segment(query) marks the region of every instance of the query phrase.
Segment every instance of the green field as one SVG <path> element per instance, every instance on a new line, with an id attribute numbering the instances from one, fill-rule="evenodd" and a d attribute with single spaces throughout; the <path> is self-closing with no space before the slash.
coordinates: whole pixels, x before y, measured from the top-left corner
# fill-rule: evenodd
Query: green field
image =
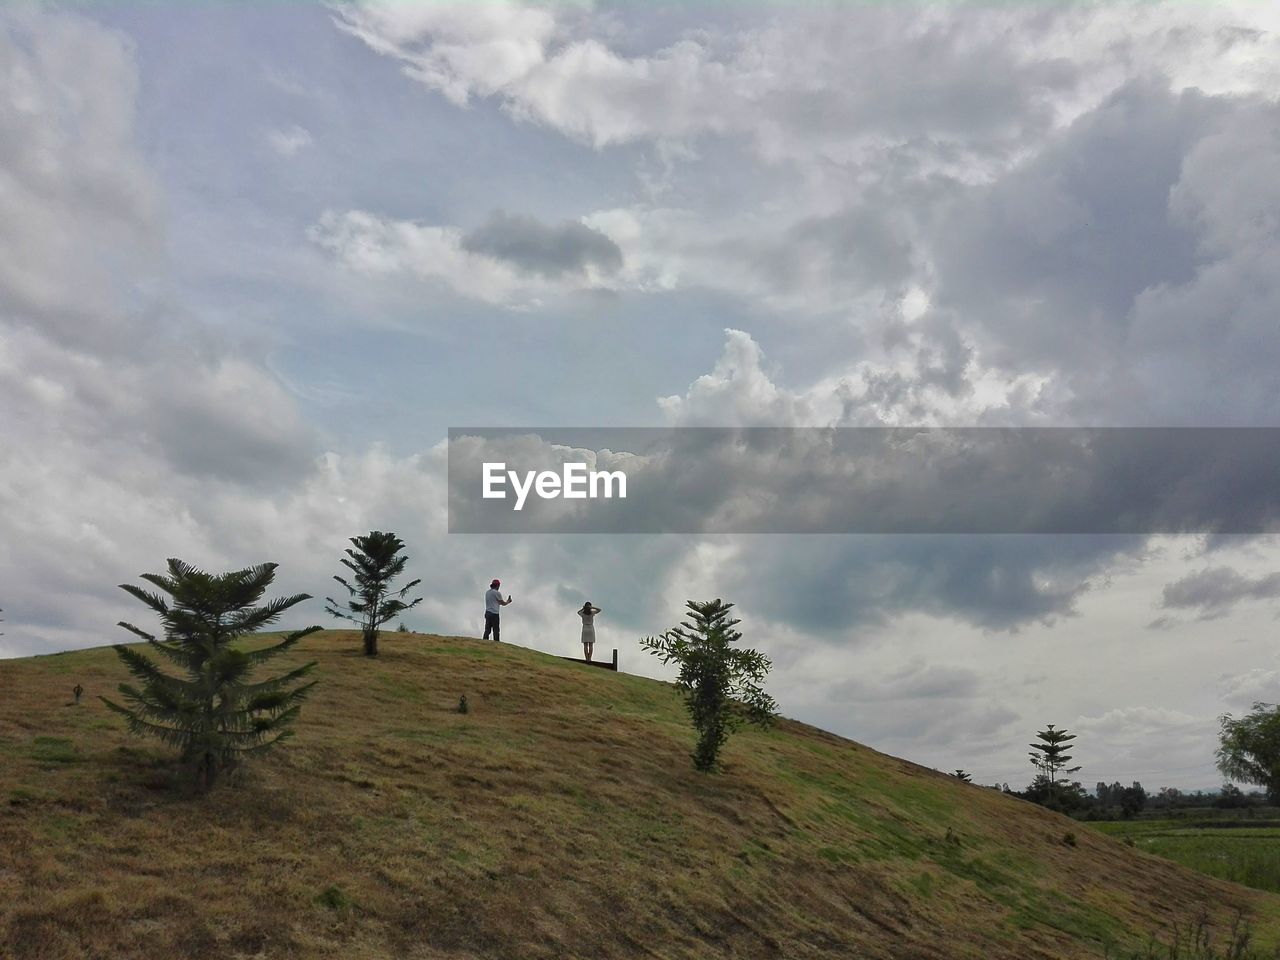
<path id="1" fill-rule="evenodd" d="M 1095 823 L 1095 827 L 1108 835 L 1130 842 L 1139 850 L 1168 859 L 1218 878 L 1273 892 L 1280 892 L 1280 820 L 1218 815 L 1206 817 Z"/>

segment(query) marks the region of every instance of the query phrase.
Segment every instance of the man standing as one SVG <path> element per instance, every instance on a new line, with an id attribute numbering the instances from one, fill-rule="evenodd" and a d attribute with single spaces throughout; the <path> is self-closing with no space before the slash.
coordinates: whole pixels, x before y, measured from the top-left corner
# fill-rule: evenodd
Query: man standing
<path id="1" fill-rule="evenodd" d="M 512 602 L 510 595 L 504 600 L 499 590 L 500 580 L 494 579 L 485 595 L 485 626 L 483 639 L 488 640 L 492 632 L 494 642 L 500 642 L 500 608 Z"/>

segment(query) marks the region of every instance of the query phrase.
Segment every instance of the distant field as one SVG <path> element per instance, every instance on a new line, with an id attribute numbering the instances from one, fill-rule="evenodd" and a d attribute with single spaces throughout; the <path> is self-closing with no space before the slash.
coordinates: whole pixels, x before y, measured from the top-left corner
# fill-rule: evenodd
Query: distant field
<path id="1" fill-rule="evenodd" d="M 1123 840 L 1131 840 L 1138 849 L 1168 859 L 1218 878 L 1273 892 L 1280 892 L 1280 820 L 1219 816 L 1203 819 L 1138 820 L 1125 822 L 1103 822 L 1092 825 L 1104 833 Z"/>

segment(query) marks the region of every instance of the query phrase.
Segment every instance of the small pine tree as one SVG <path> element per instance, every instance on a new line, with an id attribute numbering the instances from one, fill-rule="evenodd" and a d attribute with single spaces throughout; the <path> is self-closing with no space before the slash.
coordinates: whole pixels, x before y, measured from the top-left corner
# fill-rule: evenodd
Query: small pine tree
<path id="1" fill-rule="evenodd" d="M 967 783 L 972 783 L 972 776 L 963 769 L 956 769 L 953 775 L 960 780 Z"/>
<path id="2" fill-rule="evenodd" d="M 687 601 L 690 619 L 657 637 L 642 638 L 641 646 L 665 663 L 676 662 L 680 668 L 676 684 L 683 692 L 692 723 L 699 736 L 692 757 L 695 769 L 705 772 L 715 768 L 721 748 L 732 731 L 744 720 L 766 728 L 776 716 L 776 703 L 761 687 L 772 663 L 758 651 L 732 647 L 743 635 L 733 627 L 741 621 L 728 618 L 733 605 L 717 599 L 709 602 Z"/>
<path id="3" fill-rule="evenodd" d="M 359 624 L 362 631 L 365 656 L 377 656 L 379 632 L 382 626 L 398 615 L 422 602 L 422 596 L 405 603 L 406 594 L 422 581 L 417 578 L 397 591 L 392 588 L 391 583 L 403 573 L 409 557 L 399 554 L 405 544 L 391 532 L 372 531 L 366 536 L 349 538 L 354 548 L 345 549 L 347 556 L 339 561 L 354 573 L 354 584 L 339 576 L 332 577 L 347 589 L 350 599 L 343 603 L 328 597 L 326 611 L 333 616 Z"/>
<path id="4" fill-rule="evenodd" d="M 1055 791 L 1057 784 L 1057 778 L 1060 773 L 1073 773 L 1079 771 L 1081 766 L 1067 767 L 1072 757 L 1066 753 L 1070 743 L 1076 737 L 1065 730 L 1056 730 L 1053 724 L 1048 724 L 1045 730 L 1040 731 L 1036 734 L 1038 742 L 1029 744 L 1032 749 L 1029 756 L 1033 764 L 1047 780 L 1050 793 Z"/>
<path id="5" fill-rule="evenodd" d="M 175 559 L 168 560 L 168 575 L 142 575 L 171 599 L 127 583 L 119 586 L 159 614 L 164 630 L 163 641 L 122 620 L 119 625 L 145 640 L 151 649 L 182 669 L 185 676 L 169 676 L 143 653 L 118 644 L 113 647 L 138 684 L 121 683 L 118 688 L 128 706 L 101 698 L 109 708 L 125 717 L 131 733 L 154 736 L 181 751 L 181 760 L 190 766 L 199 788 L 210 789 L 221 774 L 237 766 L 242 757 L 270 748 L 289 737 L 303 700 L 316 681 L 296 685 L 316 666 L 313 662 L 266 681 L 248 682 L 253 669 L 288 651 L 306 636 L 321 629 L 318 625 L 290 633 L 280 642 L 249 652 L 234 644 L 278 619 L 282 613 L 310 596 L 303 594 L 272 600 L 255 607 L 274 578 L 274 562 L 215 576 Z"/>

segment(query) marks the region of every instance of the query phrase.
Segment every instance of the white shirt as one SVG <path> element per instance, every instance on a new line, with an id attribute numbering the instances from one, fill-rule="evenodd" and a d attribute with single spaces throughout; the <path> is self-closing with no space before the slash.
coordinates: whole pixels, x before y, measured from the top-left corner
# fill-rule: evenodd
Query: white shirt
<path id="1" fill-rule="evenodd" d="M 499 590 L 495 588 L 490 588 L 485 595 L 485 607 L 486 613 L 491 613 L 496 614 L 500 613 L 501 603 L 501 594 Z"/>

